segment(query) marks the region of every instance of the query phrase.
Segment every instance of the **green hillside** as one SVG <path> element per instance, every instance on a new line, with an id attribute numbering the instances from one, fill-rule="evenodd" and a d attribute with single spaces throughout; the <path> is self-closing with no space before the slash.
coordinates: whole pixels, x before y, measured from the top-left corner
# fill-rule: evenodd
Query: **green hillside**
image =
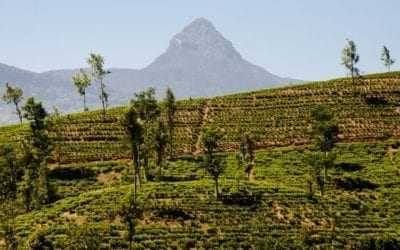
<path id="1" fill-rule="evenodd" d="M 143 213 L 138 222 L 134 246 L 138 249 L 366 249 L 397 249 L 387 247 L 400 245 L 400 100 L 400 71 L 386 74 L 367 75 L 354 83 L 347 78 L 274 89 L 269 89 L 206 99 L 183 100 L 178 102 L 174 144 L 176 159 L 169 161 L 163 173 L 163 180 L 143 182 L 138 195 Z M 16 220 L 18 235 L 25 241 L 40 232 L 58 249 L 63 249 L 81 237 L 96 238 L 102 243 L 97 249 L 127 249 L 126 228 L 119 213 L 120 208 L 127 200 L 132 188 L 132 167 L 121 118 L 127 107 L 109 108 L 106 119 L 102 119 L 101 111 L 94 111 L 53 117 L 50 136 L 54 142 L 54 149 L 49 164 L 49 177 L 57 195 L 55 201 L 36 211 L 20 214 Z M 334 150 L 337 156 L 334 168 L 329 170 L 325 195 L 310 197 L 307 191 L 308 168 L 304 154 L 309 151 L 312 142 L 308 131 L 312 125 L 311 110 L 321 104 L 329 108 L 338 120 L 340 141 Z M 215 201 L 213 180 L 202 169 L 200 159 L 203 149 L 201 138 L 204 128 L 221 127 L 225 135 L 218 148 L 219 154 L 227 156 L 227 169 L 220 179 L 222 193 L 226 199 Z M 254 177 L 251 181 L 241 177 L 239 187 L 246 188 L 251 201 L 247 202 L 227 199 L 237 192 L 237 165 L 235 155 L 242 134 L 249 131 L 258 137 Z M 17 146 L 28 130 L 27 124 L 0 127 L 0 144 L 11 144 Z M 0 236 L 0 249 L 3 242 Z"/>
<path id="2" fill-rule="evenodd" d="M 259 147 L 301 145 L 309 143 L 309 137 L 304 133 L 310 125 L 310 109 L 322 103 L 335 111 L 335 116 L 339 119 L 341 138 L 345 141 L 371 141 L 400 136 L 400 71 L 382 74 L 368 75 L 353 84 L 350 78 L 339 79 L 322 82 L 315 82 L 298 86 L 263 90 L 247 93 L 243 93 L 207 99 L 181 100 L 178 106 L 175 137 L 176 153 L 180 155 L 196 153 L 201 149 L 199 136 L 204 127 L 217 126 L 225 129 L 226 134 L 221 150 L 226 151 L 234 150 L 237 146 L 238 138 L 242 131 L 251 131 L 259 136 Z M 109 109 L 107 120 L 102 119 L 101 112 L 97 111 L 67 115 L 59 118 L 58 125 L 52 128 L 53 134 L 61 153 L 58 157 L 62 163 L 66 163 L 127 158 L 127 151 L 124 145 L 124 132 L 120 122 L 122 114 L 126 111 L 125 107 Z M 17 141 L 22 129 L 19 126 L 0 127 L 0 142 Z"/>

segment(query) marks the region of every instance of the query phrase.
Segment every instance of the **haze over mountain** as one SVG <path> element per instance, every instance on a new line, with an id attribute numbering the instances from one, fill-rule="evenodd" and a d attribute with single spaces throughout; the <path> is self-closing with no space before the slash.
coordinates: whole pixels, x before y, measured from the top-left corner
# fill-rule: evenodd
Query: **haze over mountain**
<path id="1" fill-rule="evenodd" d="M 131 69 L 111 68 L 111 73 L 106 79 L 107 90 L 110 94 L 110 105 L 124 104 L 131 98 L 133 93 L 149 87 L 155 87 L 159 95 L 163 96 L 166 86 L 170 86 L 178 98 L 221 95 L 233 92 L 264 88 L 289 83 L 295 80 L 280 77 L 269 72 L 263 68 L 246 61 L 234 47 L 231 42 L 218 32 L 211 22 L 203 18 L 195 20 L 172 38 L 166 51 L 145 68 L 139 70 Z M 78 110 L 82 107 L 81 100 L 72 83 L 71 78 L 79 69 L 57 70 L 37 73 L 12 67 L 4 64 L 0 64 L 0 86 L 3 91 L 6 81 L 23 88 L 25 96 L 36 96 L 49 108 L 55 106 L 63 112 L 68 112 Z M 0 123 L 16 121 L 13 108 L 2 103 L 0 107 Z M 88 92 L 87 100 L 90 107 L 99 106 L 97 86 L 91 86 Z M 106 66 L 111 62 L 106 61 Z"/>

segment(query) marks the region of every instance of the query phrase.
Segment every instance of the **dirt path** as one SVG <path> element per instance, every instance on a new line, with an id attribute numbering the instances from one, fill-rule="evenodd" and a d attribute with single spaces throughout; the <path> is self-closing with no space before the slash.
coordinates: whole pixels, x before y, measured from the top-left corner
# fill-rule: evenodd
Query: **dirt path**
<path id="1" fill-rule="evenodd" d="M 209 102 L 208 99 L 204 105 L 204 111 L 203 116 L 201 121 L 200 130 L 198 134 L 196 143 L 195 144 L 195 150 L 193 154 L 196 155 L 200 154 L 202 152 L 202 148 L 201 141 L 203 132 L 203 128 L 208 121 L 210 112 L 211 109 L 209 105 Z"/>

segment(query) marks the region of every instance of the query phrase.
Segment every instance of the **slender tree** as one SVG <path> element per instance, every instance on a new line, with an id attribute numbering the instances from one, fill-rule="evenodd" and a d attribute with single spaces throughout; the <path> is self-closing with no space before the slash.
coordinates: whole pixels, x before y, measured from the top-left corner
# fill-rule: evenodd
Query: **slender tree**
<path id="1" fill-rule="evenodd" d="M 47 127 L 46 118 L 48 115 L 40 102 L 36 102 L 33 97 L 30 97 L 23 108 L 25 118 L 30 121 L 30 128 L 31 132 L 26 143 L 23 144 L 24 154 L 23 163 L 25 166 L 25 170 L 23 190 L 26 210 L 30 210 L 33 208 L 37 208 L 46 203 L 51 199 L 51 194 L 47 174 L 47 161 L 52 149 L 47 133 Z"/>
<path id="2" fill-rule="evenodd" d="M 342 53 L 342 63 L 350 72 L 352 78 L 353 84 L 355 80 L 355 77 L 359 76 L 359 69 L 355 66 L 358 62 L 360 57 L 357 51 L 357 47 L 354 41 L 347 39 L 347 43 L 345 47 L 343 48 Z"/>
<path id="3" fill-rule="evenodd" d="M 339 128 L 333 114 L 324 106 L 319 106 L 311 111 L 311 116 L 314 121 L 312 130 L 312 134 L 314 135 L 315 144 L 320 152 L 324 153 L 327 158 L 332 156 L 327 155 L 331 152 L 338 140 Z M 332 167 L 332 165 L 323 164 L 324 170 L 324 181 L 326 181 L 327 176 L 328 168 Z M 324 162 L 329 164 L 329 161 Z"/>
<path id="4" fill-rule="evenodd" d="M 122 209 L 121 210 L 121 215 L 123 219 L 124 224 L 125 224 L 127 229 L 127 233 L 126 237 L 129 243 L 128 248 L 129 250 L 133 249 L 133 243 L 135 239 L 136 231 L 137 219 L 141 216 L 141 212 L 139 208 L 138 204 L 136 200 L 132 199 L 132 198 L 131 194 L 129 197 L 129 201 L 123 205 Z"/>
<path id="5" fill-rule="evenodd" d="M 202 138 L 202 142 L 204 147 L 203 166 L 207 172 L 211 175 L 214 181 L 215 185 L 215 196 L 217 200 L 219 197 L 219 179 L 220 175 L 224 172 L 226 165 L 225 160 L 221 157 L 217 157 L 215 154 L 218 147 L 218 143 L 220 139 L 224 136 L 216 129 L 211 128 L 207 129 L 203 133 Z"/>
<path id="6" fill-rule="evenodd" d="M 85 71 L 81 69 L 79 73 L 75 74 L 72 79 L 74 84 L 77 89 L 78 93 L 83 97 L 83 107 L 84 111 L 87 111 L 88 109 L 86 105 L 86 90 L 91 84 L 91 78 Z"/>
<path id="7" fill-rule="evenodd" d="M 169 153 L 169 157 L 172 158 L 173 156 L 173 135 L 175 120 L 175 115 L 177 108 L 175 97 L 171 89 L 167 88 L 165 100 L 164 99 L 165 104 L 165 108 L 167 117 L 168 135 Z"/>
<path id="8" fill-rule="evenodd" d="M 137 192 L 137 184 L 140 180 L 141 158 L 140 154 L 142 145 L 144 140 L 143 137 L 143 125 L 138 113 L 132 105 L 125 114 L 123 121 L 123 125 L 127 134 L 130 144 L 132 154 L 132 158 L 134 166 L 134 199 L 136 202 Z"/>
<path id="9" fill-rule="evenodd" d="M 102 104 L 103 118 L 104 119 L 106 115 L 106 109 L 108 105 L 108 99 L 109 95 L 106 91 L 106 86 L 104 81 L 106 76 L 107 75 L 111 73 L 109 70 L 105 70 L 104 67 L 104 59 L 102 55 L 101 54 L 91 53 L 88 58 L 86 62 L 90 65 L 92 72 L 92 76 L 93 80 L 99 84 L 100 93 L 99 96 L 100 100 Z"/>
<path id="10" fill-rule="evenodd" d="M 19 106 L 20 103 L 23 99 L 23 92 L 21 88 L 17 87 L 13 87 L 8 83 L 6 83 L 6 90 L 2 98 L 4 102 L 5 102 L 8 104 L 14 104 L 20 123 L 22 123 L 22 114 L 21 110 Z"/>
<path id="11" fill-rule="evenodd" d="M 162 175 L 163 164 L 165 155 L 165 149 L 168 142 L 168 136 L 165 125 L 164 124 L 161 120 L 159 120 L 156 129 L 154 139 L 154 144 L 156 155 L 156 163 L 158 170 L 158 177 L 160 178 Z"/>
<path id="12" fill-rule="evenodd" d="M 395 62 L 395 60 L 391 58 L 390 50 L 385 46 L 383 46 L 381 58 L 381 60 L 386 68 L 388 69 L 388 72 L 390 72 L 391 64 L 392 66 Z"/>
<path id="13" fill-rule="evenodd" d="M 159 106 L 157 101 L 155 97 L 155 88 L 149 88 L 148 90 L 137 93 L 135 93 L 134 97 L 131 101 L 131 105 L 134 107 L 138 114 L 140 119 L 143 121 L 143 129 L 144 143 L 141 149 L 142 149 L 141 156 L 142 154 L 144 173 L 144 179 L 147 180 L 150 155 L 154 140 L 153 139 L 154 134 L 152 133 L 153 131 L 151 127 L 154 121 L 159 117 L 160 113 Z"/>
<path id="14" fill-rule="evenodd" d="M 318 106 L 311 111 L 311 118 L 313 119 L 312 134 L 314 136 L 315 146 L 317 147 L 318 151 L 325 155 L 325 160 L 317 161 L 317 163 L 324 163 L 322 166 L 324 172 L 323 178 L 325 183 L 327 178 L 328 173 L 328 169 L 333 166 L 334 154 L 331 152 L 338 140 L 339 128 L 333 114 L 329 110 L 329 109 L 323 106 Z M 326 159 L 333 159 L 332 161 Z"/>
<path id="15" fill-rule="evenodd" d="M 332 153 L 327 154 L 323 152 L 314 152 L 307 156 L 307 160 L 308 164 L 310 167 L 310 178 L 315 181 L 319 188 L 321 196 L 324 196 L 326 181 L 326 180 L 324 176 L 324 170 L 333 165 L 336 156 Z M 313 192 L 312 189 L 312 184 L 309 184 L 309 190 L 311 196 Z"/>
<path id="16" fill-rule="evenodd" d="M 254 136 L 247 132 L 245 132 L 242 136 L 239 147 L 239 150 L 238 155 L 239 161 L 243 166 L 248 179 L 250 181 L 253 174 L 253 172 L 255 164 L 255 151 L 256 145 Z"/>

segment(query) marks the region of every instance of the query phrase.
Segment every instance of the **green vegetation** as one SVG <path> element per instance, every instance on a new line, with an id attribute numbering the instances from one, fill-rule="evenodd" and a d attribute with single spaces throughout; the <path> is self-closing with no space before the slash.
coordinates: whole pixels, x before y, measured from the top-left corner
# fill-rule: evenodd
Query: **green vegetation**
<path id="1" fill-rule="evenodd" d="M 342 53 L 342 63 L 350 72 L 353 82 L 354 84 L 354 81 L 355 77 L 359 76 L 359 68 L 355 67 L 358 62 L 360 57 L 357 51 L 357 47 L 354 41 L 348 39 L 347 42 L 346 46 L 343 48 Z"/>
<path id="2" fill-rule="evenodd" d="M 386 68 L 387 66 L 388 72 L 390 72 L 390 68 L 395 62 L 395 60 L 391 58 L 390 50 L 385 46 L 383 46 L 381 58 L 381 60 L 383 63 Z"/>
<path id="3" fill-rule="evenodd" d="M 79 73 L 73 76 L 73 82 L 76 87 L 79 94 L 80 95 L 83 97 L 83 110 L 86 111 L 87 111 L 86 102 L 86 90 L 91 84 L 91 79 L 89 75 L 83 70 L 81 68 L 80 73 Z"/>
<path id="4" fill-rule="evenodd" d="M 21 110 L 19 106 L 23 98 L 23 93 L 22 89 L 17 87 L 13 87 L 8 83 L 6 83 L 6 89 L 4 94 L 2 98 L 5 103 L 15 105 L 16 112 L 20 121 L 21 125 L 22 123 L 22 114 Z"/>
<path id="5" fill-rule="evenodd" d="M 364 76 L 353 82 L 350 77 L 289 87 L 256 91 L 206 99 L 171 101 L 169 109 L 165 100 L 160 104 L 154 99 L 154 91 L 150 90 L 137 94 L 129 107 L 109 108 L 105 117 L 103 110 L 48 117 L 40 103 L 30 98 L 23 109 L 29 124 L 0 127 L 0 174 L 2 202 L 6 208 L 1 209 L 0 247 L 38 249 L 48 248 L 67 249 L 398 249 L 400 239 L 400 127 L 400 72 L 392 72 L 376 75 Z M 27 183 L 32 183 L 30 190 L 36 190 L 26 212 L 24 206 Z M 173 157 L 165 157 L 170 140 Z M 321 195 L 314 193 L 314 185 L 318 186 Z"/>
<path id="6" fill-rule="evenodd" d="M 106 113 L 106 109 L 108 105 L 108 98 L 109 96 L 105 89 L 106 86 L 104 80 L 105 76 L 111 73 L 111 72 L 105 69 L 104 68 L 104 59 L 102 55 L 101 54 L 91 53 L 88 57 L 87 62 L 91 68 L 92 74 L 92 78 L 99 86 L 99 98 L 101 102 L 102 106 L 102 109 L 103 119 L 105 119 Z"/>

